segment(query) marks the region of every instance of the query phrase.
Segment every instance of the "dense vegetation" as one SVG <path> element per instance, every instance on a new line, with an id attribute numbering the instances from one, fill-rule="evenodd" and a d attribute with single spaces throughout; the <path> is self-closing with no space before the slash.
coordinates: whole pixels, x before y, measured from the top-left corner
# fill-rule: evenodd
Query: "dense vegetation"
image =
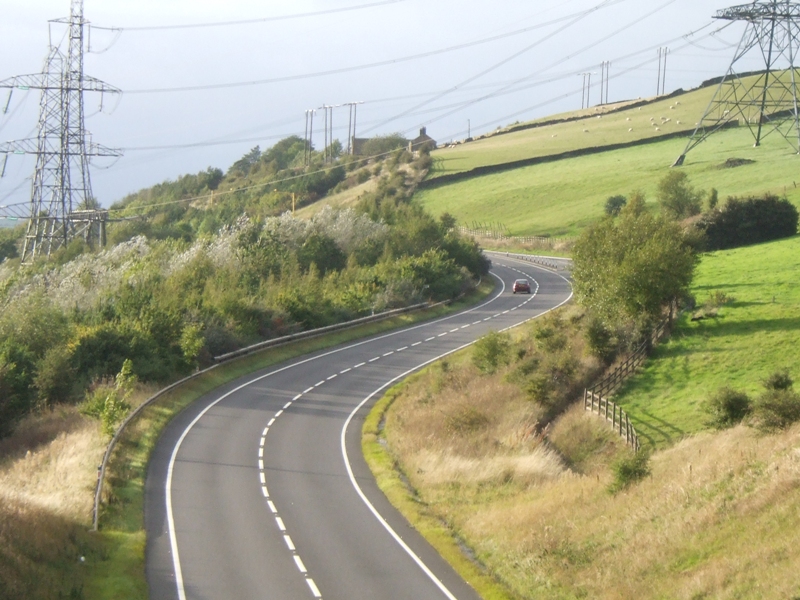
<path id="1" fill-rule="evenodd" d="M 426 162 L 401 151 L 359 168 L 385 173 L 375 192 L 364 198 L 359 208 L 343 211 L 324 210 L 309 220 L 296 219 L 289 213 L 279 214 L 288 193 L 301 194 L 304 201 L 327 192 L 345 179 L 349 163 L 342 162 L 327 170 L 297 167 L 305 154 L 302 141 L 290 137 L 263 154 L 256 148 L 234 164 L 226 175 L 213 169 L 133 195 L 120 204 L 121 213 L 146 215 L 110 230 L 111 248 L 91 251 L 79 240 L 50 260 L 22 270 L 11 260 L 2 266 L 0 333 L 0 434 L 7 432 L 15 419 L 31 410 L 62 402 L 77 401 L 120 372 L 126 360 L 131 360 L 130 374 L 143 382 L 164 382 L 210 362 L 212 357 L 245 345 L 300 329 L 318 327 L 417 302 L 453 298 L 488 269 L 478 247 L 453 231 L 448 223 L 437 222 L 409 200 L 411 181 Z M 220 183 L 248 189 L 200 204 L 189 201 L 220 187 Z M 276 188 L 250 185 L 256 176 L 275 180 Z"/>

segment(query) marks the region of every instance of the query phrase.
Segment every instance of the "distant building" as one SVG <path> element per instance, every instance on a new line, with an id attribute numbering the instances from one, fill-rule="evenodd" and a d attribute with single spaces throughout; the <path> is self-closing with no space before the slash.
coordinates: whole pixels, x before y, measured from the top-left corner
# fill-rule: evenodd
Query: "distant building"
<path id="1" fill-rule="evenodd" d="M 410 142 L 412 150 L 418 150 L 424 145 L 428 143 L 432 144 L 432 149 L 435 149 L 437 147 L 437 143 L 434 139 L 427 135 L 426 127 L 422 127 L 420 130 L 420 135 L 415 139 Z"/>

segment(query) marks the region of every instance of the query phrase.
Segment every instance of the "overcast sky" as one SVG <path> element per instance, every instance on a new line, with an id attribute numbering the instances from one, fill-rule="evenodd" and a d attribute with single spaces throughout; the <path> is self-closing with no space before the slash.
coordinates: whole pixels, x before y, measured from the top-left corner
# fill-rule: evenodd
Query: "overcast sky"
<path id="1" fill-rule="evenodd" d="M 136 190 L 211 166 L 225 169 L 255 145 L 266 148 L 285 136 L 304 133 L 306 109 L 361 100 L 358 119 L 359 137 L 397 132 L 413 137 L 422 125 L 438 141 L 465 138 L 469 120 L 473 136 L 509 123 L 581 108 L 582 72 L 594 72 L 591 104 L 600 102 L 599 75 L 602 61 L 611 61 L 609 99 L 614 101 L 656 94 L 658 46 L 670 46 L 666 90 L 693 87 L 726 71 L 743 30 L 742 23 L 710 36 L 724 23 L 711 19 L 717 10 L 728 6 L 713 0 L 426 0 L 139 0 L 85 0 L 85 18 L 92 23 L 85 72 L 124 91 L 120 97 L 86 94 L 87 128 L 96 142 L 125 151 L 120 160 L 95 159 L 91 176 L 95 194 L 105 206 Z M 0 79 L 42 71 L 50 34 L 54 43 L 61 41 L 65 28 L 47 21 L 69 16 L 69 0 L 37 0 L 5 4 L 0 25 Z M 6 115 L 0 115 L 0 142 L 35 136 L 39 101 L 38 92 L 16 90 Z M 12 155 L 0 184 L 0 204 L 29 200 L 33 159 Z M 335 135 L 346 144 L 348 111 L 341 107 L 334 112 Z M 267 81 L 271 82 L 186 91 L 164 91 L 180 88 Z M 315 125 L 315 146 L 322 147 L 321 113 Z M 162 27 L 221 23 L 226 25 L 177 28 Z M 0 107 L 5 105 L 7 92 L 0 89 Z"/>

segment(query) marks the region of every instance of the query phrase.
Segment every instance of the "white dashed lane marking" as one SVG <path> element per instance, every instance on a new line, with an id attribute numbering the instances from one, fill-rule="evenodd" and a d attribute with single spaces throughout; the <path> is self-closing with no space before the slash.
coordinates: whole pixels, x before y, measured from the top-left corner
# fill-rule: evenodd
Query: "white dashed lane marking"
<path id="1" fill-rule="evenodd" d="M 312 578 L 307 578 L 306 581 L 314 597 L 318 599 L 321 598 L 321 594 L 319 590 L 314 582 Z"/>
<path id="2" fill-rule="evenodd" d="M 524 306 L 533 300 L 534 293 L 531 297 L 518 306 L 470 324 L 467 324 L 425 339 L 373 358 L 366 362 L 362 362 L 331 375 L 325 379 L 308 388 L 288 402 L 277 412 L 264 429 L 259 444 L 258 459 L 259 475 L 262 493 L 267 502 L 267 506 L 275 518 L 277 526 L 282 533 L 287 547 L 292 554 L 293 559 L 315 598 L 322 599 L 321 593 L 313 580 L 308 576 L 308 572 L 282 520 L 274 503 L 270 498 L 266 483 L 266 476 L 263 458 L 265 450 L 266 437 L 270 429 L 276 421 L 292 404 L 326 383 L 335 379 L 340 375 L 344 375 L 354 370 L 379 360 L 421 345 L 468 328 L 498 318 Z M 535 290 L 538 294 L 538 282 Z M 522 271 L 516 271 L 525 275 Z"/>
<path id="3" fill-rule="evenodd" d="M 299 571 L 303 574 L 307 574 L 307 569 L 306 569 L 304 564 L 299 556 L 295 555 L 294 554 L 294 559 Z"/>

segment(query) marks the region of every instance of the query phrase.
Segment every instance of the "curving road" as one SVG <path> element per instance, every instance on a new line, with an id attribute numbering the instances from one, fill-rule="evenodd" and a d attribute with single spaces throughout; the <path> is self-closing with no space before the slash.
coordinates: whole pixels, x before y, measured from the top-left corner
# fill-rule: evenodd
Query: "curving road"
<path id="1" fill-rule="evenodd" d="M 147 534 L 146 569 L 151 599 L 189 600 L 277 600 L 442 599 L 477 600 L 478 594 L 456 574 L 386 500 L 374 481 L 360 451 L 361 424 L 373 401 L 393 383 L 425 365 L 469 344 L 489 331 L 510 328 L 567 302 L 571 295 L 571 285 L 558 274 L 499 255 L 492 255 L 498 286 L 492 298 L 472 310 L 307 356 L 241 379 L 207 395 L 174 419 L 163 435 L 151 459 L 146 483 L 145 520 Z M 532 296 L 511 294 L 511 282 L 523 275 L 535 282 Z"/>

